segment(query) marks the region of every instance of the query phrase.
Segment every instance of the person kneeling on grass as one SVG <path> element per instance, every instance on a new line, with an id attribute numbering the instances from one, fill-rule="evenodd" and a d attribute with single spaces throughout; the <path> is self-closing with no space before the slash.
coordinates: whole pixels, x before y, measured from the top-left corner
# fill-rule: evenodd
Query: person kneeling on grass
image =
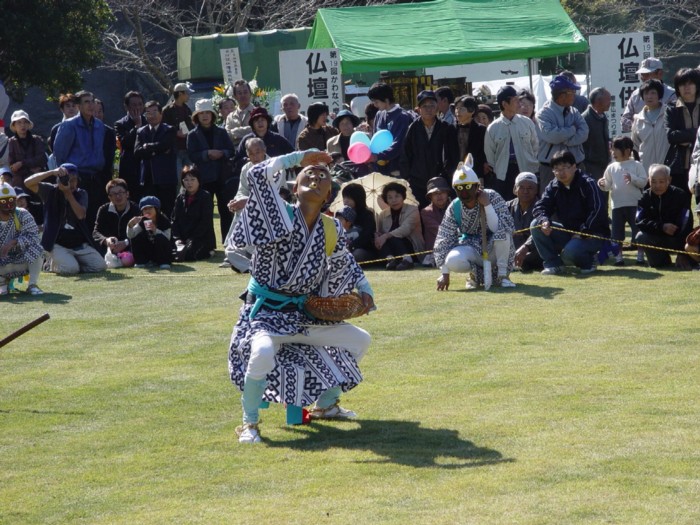
<path id="1" fill-rule="evenodd" d="M 319 419 L 349 419 L 357 414 L 338 406 L 340 393 L 356 386 L 361 380 L 358 364 L 370 345 L 370 335 L 365 331 L 348 323 L 323 321 L 308 316 L 303 304 L 308 295 L 335 297 L 349 293 L 356 288 L 361 294 L 364 314 L 374 307 L 372 290 L 361 269 L 347 250 L 344 231 L 337 221 L 320 213 L 331 191 L 331 178 L 325 163 L 332 161 L 328 153 L 311 151 L 296 152 L 267 160 L 252 167 L 247 175 L 250 191 L 248 202 L 232 232 L 231 241 L 236 247 L 255 246 L 251 269 L 251 279 L 239 319 L 233 330 L 229 354 L 229 371 L 232 382 L 242 391 L 243 425 L 235 429 L 241 443 L 257 443 L 261 441 L 258 425 L 260 404 L 263 400 L 288 403 L 299 406 L 315 402 L 309 417 Z M 278 193 L 280 171 L 297 165 L 305 166 L 294 183 L 298 206 L 290 206 Z"/>
<path id="2" fill-rule="evenodd" d="M 43 232 L 41 242 L 45 251 L 49 253 L 48 264 L 50 271 L 65 275 L 72 275 L 80 272 L 87 273 L 100 272 L 106 270 L 106 262 L 97 250 L 86 220 L 88 205 L 88 193 L 78 187 L 79 182 L 78 167 L 69 163 L 64 163 L 58 169 L 32 175 L 24 181 L 26 188 L 39 195 L 44 205 Z M 58 180 L 56 184 L 45 182 L 45 180 L 54 177 Z"/>
<path id="3" fill-rule="evenodd" d="M 172 234 L 175 241 L 176 252 L 175 257 L 177 262 L 207 259 L 213 256 L 216 244 L 213 221 L 213 203 L 211 194 L 200 187 L 200 170 L 195 166 L 185 166 L 182 171 L 181 178 L 183 192 L 176 198 L 172 218 Z"/>
<path id="4" fill-rule="evenodd" d="M 594 257 L 603 246 L 604 241 L 596 238 L 588 237 L 586 234 L 609 238 L 610 232 L 606 202 L 595 180 L 590 177 L 577 168 L 575 157 L 571 152 L 563 150 L 554 154 L 551 159 L 551 165 L 555 178 L 546 187 L 540 200 L 536 203 L 533 213 L 534 219 L 531 224 L 531 233 L 536 247 L 544 262 L 543 275 L 552 275 L 562 273 L 565 265 L 576 265 L 582 274 L 595 272 Z M 553 229 L 553 225 L 567 230 Z"/>
<path id="5" fill-rule="evenodd" d="M 407 195 L 407 190 L 405 186 L 397 182 L 390 182 L 383 187 L 381 195 L 382 199 L 388 206 L 379 213 L 375 237 L 375 246 L 379 253 L 380 257 L 390 259 L 386 265 L 386 269 L 400 271 L 410 269 L 414 266 L 412 253 L 423 251 L 424 243 L 421 230 L 420 215 L 418 207 L 404 202 Z"/>
<path id="6" fill-rule="evenodd" d="M 29 273 L 29 283 L 27 292 L 33 295 L 40 295 L 44 293 L 37 285 L 43 261 L 43 251 L 36 223 L 32 216 L 26 209 L 16 208 L 17 201 L 15 190 L 7 183 L 1 183 L 0 188 L 0 296 L 9 294 L 8 288 L 9 280 Z"/>
<path id="7" fill-rule="evenodd" d="M 671 185 L 672 180 L 670 167 L 660 164 L 652 164 L 649 169 L 649 189 L 644 191 L 638 205 L 636 220 L 637 227 L 639 231 L 635 237 L 635 242 L 643 247 L 650 267 L 658 268 L 672 265 L 671 254 L 663 249 L 680 251 L 684 250 L 686 238 L 692 229 L 693 221 L 690 211 L 688 194 L 682 189 Z M 676 258 L 676 266 L 683 269 L 690 270 L 694 266 L 687 254 L 678 254 Z"/>
<path id="8" fill-rule="evenodd" d="M 130 220 L 127 227 L 127 236 L 130 240 L 133 250 L 135 267 L 144 268 L 150 263 L 157 265 L 162 269 L 169 269 L 172 257 L 171 240 L 171 223 L 160 210 L 160 200 L 154 196 L 146 196 L 141 199 L 139 203 L 141 215 L 135 217 Z"/>
<path id="9" fill-rule="evenodd" d="M 467 290 L 476 290 L 480 283 L 485 283 L 483 253 L 484 249 L 482 233 L 485 227 L 486 244 L 489 260 L 495 267 L 491 276 L 500 287 L 507 288 L 516 287 L 508 277 L 513 268 L 514 256 L 514 249 L 512 241 L 513 219 L 504 200 L 495 190 L 479 189 L 479 180 L 472 168 L 472 158 L 469 154 L 466 162 L 459 165 L 453 176 L 452 185 L 458 196 L 449 206 L 440 225 L 434 247 L 435 264 L 441 269 L 441 275 L 437 281 L 437 290 L 448 290 L 450 283 L 450 272 L 469 273 L 466 285 Z"/>

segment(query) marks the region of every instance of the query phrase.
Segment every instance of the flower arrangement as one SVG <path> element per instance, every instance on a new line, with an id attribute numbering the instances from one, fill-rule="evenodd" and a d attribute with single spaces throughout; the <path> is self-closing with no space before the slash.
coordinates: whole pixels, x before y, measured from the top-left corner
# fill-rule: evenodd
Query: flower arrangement
<path id="1" fill-rule="evenodd" d="M 256 78 L 258 72 L 257 68 L 252 80 L 249 83 L 252 94 L 251 101 L 254 106 L 263 107 L 273 113 L 275 101 L 280 99 L 281 92 L 277 89 L 258 86 Z M 213 106 L 217 108 L 220 101 L 226 98 L 233 98 L 233 84 L 219 84 L 213 88 L 212 97 Z"/>

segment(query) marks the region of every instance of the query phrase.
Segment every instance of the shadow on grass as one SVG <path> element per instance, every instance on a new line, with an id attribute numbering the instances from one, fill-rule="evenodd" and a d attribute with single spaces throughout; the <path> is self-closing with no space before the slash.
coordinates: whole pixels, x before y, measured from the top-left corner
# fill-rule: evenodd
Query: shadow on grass
<path id="1" fill-rule="evenodd" d="M 0 413 L 9 414 L 13 414 L 24 413 L 42 415 L 76 415 L 83 416 L 88 414 L 84 412 L 66 411 L 40 410 L 34 409 L 11 409 L 13 410 L 0 409 Z"/>
<path id="2" fill-rule="evenodd" d="M 552 299 L 556 296 L 564 292 L 566 288 L 547 286 L 541 286 L 528 284 L 516 283 L 516 288 L 501 288 L 497 286 L 493 286 L 487 293 L 509 294 L 520 294 L 547 299 Z M 484 292 L 483 287 L 479 291 L 467 290 L 461 287 L 461 289 L 454 290 L 459 293 L 471 294 L 475 293 Z"/>
<path id="3" fill-rule="evenodd" d="M 611 267 L 602 272 L 596 272 L 587 275 L 575 274 L 575 278 L 584 279 L 595 277 L 607 276 L 612 277 L 621 277 L 638 280 L 654 280 L 662 277 L 664 275 L 657 270 L 652 268 L 642 268 L 620 267 Z"/>
<path id="4" fill-rule="evenodd" d="M 302 451 L 324 451 L 334 448 L 343 448 L 348 450 L 369 451 L 383 458 L 367 461 L 371 463 L 392 463 L 420 468 L 431 467 L 450 469 L 477 467 L 515 461 L 503 457 L 500 452 L 484 447 L 479 447 L 469 440 L 460 439 L 458 432 L 454 430 L 422 428 L 419 422 L 392 420 L 354 420 L 347 423 L 354 428 L 345 428 L 325 425 L 314 422 L 309 426 L 301 426 L 289 427 L 290 431 L 302 436 L 298 438 L 286 441 L 266 441 L 266 445 L 272 448 L 290 448 Z"/>
<path id="5" fill-rule="evenodd" d="M 72 297 L 72 295 L 61 294 L 59 293 L 54 293 L 44 290 L 46 292 L 42 295 L 34 296 L 24 292 L 17 293 L 13 293 L 8 296 L 10 300 L 3 300 L 4 303 L 15 303 L 19 304 L 30 303 L 61 304 L 68 304 Z"/>

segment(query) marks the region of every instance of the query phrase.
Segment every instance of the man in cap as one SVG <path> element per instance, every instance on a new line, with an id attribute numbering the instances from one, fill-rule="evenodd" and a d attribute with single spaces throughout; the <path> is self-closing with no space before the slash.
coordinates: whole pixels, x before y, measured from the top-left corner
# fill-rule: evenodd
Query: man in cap
<path id="1" fill-rule="evenodd" d="M 437 118 L 438 103 L 436 94 L 431 90 L 424 90 L 418 94 L 417 101 L 421 117 L 410 124 L 404 140 L 403 150 L 400 159 L 400 176 L 408 181 L 421 207 L 428 205 L 427 192 L 427 184 L 430 179 L 439 176 L 444 177 L 446 181 L 455 168 L 458 162 L 458 149 L 455 128 Z"/>
<path id="2" fill-rule="evenodd" d="M 507 85 L 500 88 L 497 94 L 497 101 L 501 110 L 501 116 L 488 126 L 484 142 L 484 148 L 487 161 L 492 171 L 485 178 L 485 186 L 496 191 L 505 199 L 511 195 L 515 179 L 520 172 L 535 172 L 539 171 L 537 129 L 532 120 L 519 114 L 520 101 L 516 90 L 513 86 Z"/>
<path id="3" fill-rule="evenodd" d="M 361 379 L 357 365 L 369 347 L 370 337 L 367 332 L 348 323 L 332 324 L 309 317 L 303 308 L 307 295 L 334 297 L 346 294 L 356 288 L 361 293 L 365 313 L 374 307 L 372 290 L 361 269 L 347 250 L 343 229 L 337 221 L 320 213 L 331 191 L 331 178 L 326 165 L 332 158 L 325 152 L 305 151 L 276 157 L 255 165 L 247 174 L 250 190 L 248 202 L 232 233 L 231 240 L 236 247 L 256 246 L 248 292 L 232 335 L 229 356 L 230 379 L 242 391 L 243 425 L 235 429 L 241 443 L 257 443 L 261 441 L 258 425 L 260 404 L 263 399 L 300 406 L 316 401 L 309 415 L 317 419 L 349 419 L 356 414 L 338 405 L 341 389 L 346 391 L 357 385 Z M 279 172 L 295 166 L 304 166 L 294 184 L 298 205 L 293 207 L 284 202 L 277 191 Z M 315 366 L 306 368 L 307 377 L 296 377 L 300 361 L 312 361 Z"/>
<path id="4" fill-rule="evenodd" d="M 571 151 L 559 150 L 551 159 L 552 168 L 556 178 L 548 184 L 533 211 L 534 218 L 531 224 L 531 233 L 537 250 L 544 262 L 543 275 L 552 275 L 562 273 L 565 265 L 576 265 L 584 275 L 595 271 L 594 256 L 603 247 L 603 241 L 587 235 L 610 238 L 610 230 L 606 204 L 600 189 L 594 180 L 577 168 L 575 157 Z"/>
<path id="5" fill-rule="evenodd" d="M 533 219 L 533 211 L 538 193 L 538 179 L 535 174 L 528 172 L 522 172 L 516 177 L 513 192 L 516 197 L 506 203 L 513 218 L 514 226 L 513 241 L 515 252 L 514 266 L 524 272 L 543 269 L 542 260 L 536 248 L 530 232 L 530 225 Z"/>
<path id="6" fill-rule="evenodd" d="M 589 100 L 584 96 L 580 94 L 580 86 L 574 73 L 568 70 L 564 70 L 559 73 L 565 77 L 574 84 L 578 85 L 577 93 L 574 98 L 573 107 L 577 109 L 581 114 L 587 109 Z"/>
<path id="7" fill-rule="evenodd" d="M 481 282 L 486 285 L 495 277 L 498 285 L 505 288 L 516 286 L 508 277 L 513 267 L 514 252 L 512 243 L 513 221 L 505 202 L 497 192 L 487 189 L 480 189 L 478 177 L 472 168 L 472 157 L 468 156 L 467 161 L 459 165 L 453 176 L 452 186 L 458 197 L 449 205 L 438 231 L 433 253 L 436 265 L 440 268 L 441 274 L 437 281 L 437 290 L 448 290 L 450 283 L 450 272 L 469 273 L 466 285 L 467 290 L 476 290 Z M 494 275 L 484 275 L 492 263 L 495 263 Z M 488 265 L 484 259 L 484 250 L 488 253 Z M 484 235 L 487 239 L 484 247 Z"/>
<path id="8" fill-rule="evenodd" d="M 638 87 L 628 99 L 625 110 L 620 119 L 622 131 L 627 132 L 631 131 L 635 114 L 639 113 L 643 108 L 645 104 Z M 654 57 L 650 57 L 643 60 L 640 67 L 637 72 L 642 82 L 652 79 L 656 79 L 663 83 L 664 70 L 662 61 Z M 677 96 L 673 87 L 664 84 L 664 93 L 661 99 L 661 104 L 670 105 L 676 102 Z"/>
<path id="9" fill-rule="evenodd" d="M 190 93 L 194 92 L 187 83 L 182 82 L 176 84 L 173 89 L 173 99 L 162 109 L 162 122 L 172 127 L 176 130 L 176 174 L 179 178 L 183 166 L 190 163 L 189 157 L 187 151 L 187 135 L 194 127 L 192 120 L 192 110 L 187 104 L 190 97 Z"/>
<path id="10" fill-rule="evenodd" d="M 442 177 L 434 177 L 428 181 L 427 197 L 430 202 L 428 206 L 420 210 L 421 221 L 423 229 L 424 244 L 425 250 L 432 250 L 435 242 L 440 225 L 444 217 L 447 208 L 450 202 L 450 194 L 451 188 L 447 181 Z M 435 265 L 433 253 L 424 256 L 423 266 L 432 267 Z"/>
<path id="11" fill-rule="evenodd" d="M 575 159 L 576 164 L 582 164 L 585 158 L 583 144 L 588 137 L 589 129 L 585 121 L 577 109 L 573 105 L 577 91 L 581 87 L 564 76 L 558 75 L 550 83 L 551 97 L 537 114 L 537 124 L 539 128 L 539 146 L 538 159 L 540 163 L 540 191 L 543 191 L 554 177 L 550 163 L 553 156 L 560 151 L 570 151 Z"/>
<path id="12" fill-rule="evenodd" d="M 54 170 L 36 174 L 26 179 L 25 186 L 31 191 L 38 193 L 44 205 L 44 229 L 41 240 L 42 248 L 51 255 L 50 271 L 65 275 L 98 272 L 105 270 L 107 264 L 94 246 L 91 229 L 85 220 L 88 196 L 86 192 L 78 187 L 79 179 L 78 169 L 75 165 L 67 163 Z M 58 181 L 54 184 L 44 181 L 55 176 Z"/>
<path id="13" fill-rule="evenodd" d="M 8 285 L 10 279 L 29 274 L 29 281 L 27 292 L 33 295 L 39 295 L 44 294 L 37 284 L 43 261 L 43 248 L 40 243 L 40 239 L 37 225 L 30 213 L 24 209 L 16 207 L 17 196 L 15 190 L 7 183 L 1 183 L 0 188 L 0 296 L 9 294 Z"/>
<path id="14" fill-rule="evenodd" d="M 58 130 L 53 148 L 53 153 L 57 164 L 70 164 L 76 166 L 79 174 L 82 189 L 86 194 L 87 200 L 85 204 L 86 212 L 85 222 L 91 230 L 94 225 L 97 209 L 105 202 L 104 185 L 107 181 L 104 171 L 106 161 L 104 152 L 106 128 L 103 122 L 94 117 L 95 109 L 95 102 L 94 95 L 87 91 L 81 91 L 75 94 L 79 105 L 79 114 L 63 122 Z"/>

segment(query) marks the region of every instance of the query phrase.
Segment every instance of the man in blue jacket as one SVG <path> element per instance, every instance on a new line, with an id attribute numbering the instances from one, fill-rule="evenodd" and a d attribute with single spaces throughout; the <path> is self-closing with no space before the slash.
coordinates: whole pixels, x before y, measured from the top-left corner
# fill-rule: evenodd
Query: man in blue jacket
<path id="1" fill-rule="evenodd" d="M 102 173 L 105 166 L 104 143 L 105 127 L 101 120 L 94 118 L 95 106 L 94 94 L 87 91 L 81 91 L 75 94 L 79 105 L 79 114 L 64 121 L 59 127 L 53 147 L 53 152 L 58 166 L 67 163 L 77 166 L 82 188 L 87 194 L 86 224 L 91 231 L 93 227 L 97 210 L 106 200 L 104 188 L 107 181 Z"/>
<path id="2" fill-rule="evenodd" d="M 560 151 L 551 158 L 551 164 L 555 177 L 546 187 L 540 200 L 536 203 L 533 213 L 534 219 L 531 225 L 532 237 L 538 251 L 544 262 L 543 275 L 554 275 L 562 272 L 564 265 L 576 265 L 584 275 L 595 271 L 594 257 L 604 244 L 602 240 L 589 237 L 586 234 L 609 238 L 610 232 L 605 200 L 595 181 L 577 168 L 574 155 L 568 151 Z"/>
<path id="3" fill-rule="evenodd" d="M 580 86 L 562 75 L 558 75 L 550 83 L 551 97 L 537 114 L 539 145 L 538 159 L 540 163 L 540 192 L 544 189 L 554 177 L 552 172 L 551 161 L 554 154 L 560 151 L 570 151 L 573 155 L 577 164 L 582 164 L 585 158 L 583 146 L 588 137 L 589 131 L 588 125 L 574 105 L 576 94 Z"/>

